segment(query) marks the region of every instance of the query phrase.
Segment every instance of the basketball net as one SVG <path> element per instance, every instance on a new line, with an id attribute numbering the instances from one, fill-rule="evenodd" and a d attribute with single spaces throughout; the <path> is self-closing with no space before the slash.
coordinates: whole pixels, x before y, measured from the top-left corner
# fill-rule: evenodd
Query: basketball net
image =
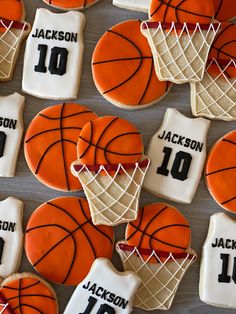
<path id="1" fill-rule="evenodd" d="M 136 307 L 147 310 L 152 310 L 156 309 L 161 310 L 169 310 L 179 285 L 184 275 L 191 264 L 196 260 L 197 256 L 193 250 L 189 250 L 189 252 L 177 254 L 140 249 L 125 244 L 121 242 L 117 242 L 116 249 L 120 257 L 125 271 L 134 271 L 141 279 L 141 283 L 136 293 L 134 304 Z"/>
<path id="2" fill-rule="evenodd" d="M 223 67 L 216 59 L 212 59 L 209 64 L 204 74 L 203 80 L 200 82 L 191 84 L 191 93 L 192 111 L 195 116 L 204 116 L 209 118 L 218 119 L 229 121 L 236 119 L 236 81 L 235 77 L 231 79 L 227 74 L 227 70 L 232 66 L 236 71 L 236 62 L 232 59 Z M 208 70 L 212 65 L 217 67 L 217 75 L 212 75 Z"/>
<path id="3" fill-rule="evenodd" d="M 11 76 L 14 69 L 15 62 L 19 52 L 21 41 L 27 33 L 26 31 L 29 30 L 29 25 L 25 22 L 17 22 L 5 20 L 0 20 L 0 81 L 10 79 Z"/>
<path id="4" fill-rule="evenodd" d="M 202 80 L 210 48 L 215 37 L 220 28 L 221 24 L 220 23 L 216 24 L 190 24 L 186 23 L 182 24 L 171 22 L 173 23 L 150 22 L 146 21 L 141 24 L 141 31 L 148 41 L 153 55 L 157 77 L 162 81 L 170 81 L 179 84 L 190 82 L 197 82 Z"/>
<path id="5" fill-rule="evenodd" d="M 75 161 L 72 165 L 72 173 L 77 176 L 83 187 L 84 191 L 89 203 L 92 219 L 95 225 L 101 224 L 114 226 L 123 223 L 137 219 L 138 213 L 139 197 L 144 178 L 150 163 L 149 158 L 142 161 L 132 164 L 103 165 L 95 166 L 88 166 L 79 164 Z"/>

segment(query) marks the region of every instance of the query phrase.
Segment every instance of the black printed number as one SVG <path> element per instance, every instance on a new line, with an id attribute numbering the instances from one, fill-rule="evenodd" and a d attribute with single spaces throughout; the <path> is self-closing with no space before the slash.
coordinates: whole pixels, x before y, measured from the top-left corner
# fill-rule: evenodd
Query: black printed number
<path id="1" fill-rule="evenodd" d="M 54 75 L 58 75 L 63 76 L 66 72 L 67 61 L 68 55 L 68 49 L 59 47 L 55 47 L 51 49 L 51 53 L 49 61 L 48 71 L 52 74 Z M 36 72 L 45 73 L 47 72 L 47 68 L 45 64 L 46 62 L 47 53 L 48 47 L 47 45 L 40 44 L 38 45 L 39 55 L 39 61 L 37 65 L 35 66 L 35 70 Z"/>
<path id="2" fill-rule="evenodd" d="M 115 312 L 115 311 L 112 307 L 107 304 L 101 304 L 96 314 L 106 314 L 104 313 L 110 314 L 114 314 Z M 91 296 L 90 296 L 88 300 L 88 304 L 84 312 L 78 314 L 90 314 L 94 307 L 97 301 L 97 299 Z"/>
<path id="3" fill-rule="evenodd" d="M 4 132 L 0 131 L 0 158 L 3 157 L 4 153 L 5 146 L 6 140 L 6 134 Z"/>
<path id="4" fill-rule="evenodd" d="M 229 283 L 231 279 L 231 278 L 228 274 L 229 258 L 229 254 L 222 254 L 224 253 L 220 254 L 220 257 L 222 261 L 222 270 L 221 274 L 218 275 L 218 282 L 227 283 Z M 236 257 L 234 257 L 234 261 L 233 270 L 232 279 L 236 285 Z"/>
<path id="5" fill-rule="evenodd" d="M 192 156 L 188 153 L 181 151 L 180 151 L 176 153 L 174 161 L 171 170 L 171 174 L 173 178 L 182 181 L 186 180 L 188 178 L 188 174 L 190 166 L 192 160 Z M 164 158 L 161 166 L 157 168 L 157 173 L 168 177 L 169 171 L 167 167 L 168 167 L 170 157 L 172 153 L 172 148 L 166 147 L 163 148 Z"/>
<path id="6" fill-rule="evenodd" d="M 2 259 L 4 247 L 5 242 L 0 236 L 0 266 L 2 263 Z"/>

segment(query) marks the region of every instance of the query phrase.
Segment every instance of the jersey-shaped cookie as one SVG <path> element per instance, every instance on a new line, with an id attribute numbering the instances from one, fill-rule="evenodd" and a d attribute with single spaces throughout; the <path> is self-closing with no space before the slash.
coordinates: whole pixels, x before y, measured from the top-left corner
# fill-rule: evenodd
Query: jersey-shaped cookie
<path id="1" fill-rule="evenodd" d="M 132 305 L 135 293 L 141 281 L 133 272 L 119 272 L 114 268 L 112 264 L 108 259 L 98 258 L 94 262 L 90 271 L 86 278 L 78 285 L 69 302 L 65 310 L 64 314 L 75 314 L 79 313 L 94 314 L 129 314 L 132 310 Z"/>
<path id="2" fill-rule="evenodd" d="M 200 282 L 199 286 L 200 298 L 203 302 L 216 306 L 228 308 L 236 308 L 236 300 L 235 296 L 236 292 L 236 222 L 225 214 L 223 213 L 217 213 L 211 216 L 208 234 L 205 242 L 203 248 L 200 272 Z"/>
<path id="3" fill-rule="evenodd" d="M 192 119 L 183 115 L 175 109 L 168 108 L 166 112 L 163 123 L 160 128 L 150 141 L 148 149 L 146 153 L 150 159 L 151 163 L 146 175 L 144 182 L 144 188 L 157 196 L 183 203 L 191 203 L 197 188 L 201 176 L 206 154 L 206 138 L 210 122 L 203 118 Z"/>
<path id="4" fill-rule="evenodd" d="M 148 13 L 149 8 L 151 0 L 113 0 L 113 5 L 114 5 L 121 8 L 128 9 L 132 11 L 136 11 L 141 12 Z"/>
<path id="5" fill-rule="evenodd" d="M 23 130 L 23 110 L 25 99 L 24 97 L 17 93 L 15 93 L 8 96 L 0 96 L 0 176 L 7 177 L 13 177 L 15 173 L 16 164 L 21 141 Z"/>
<path id="6" fill-rule="evenodd" d="M 22 85 L 23 91 L 36 97 L 52 99 L 71 99 L 77 97 L 82 67 L 83 47 L 83 29 L 85 22 L 85 17 L 82 13 L 76 12 L 68 12 L 59 14 L 53 13 L 45 9 L 38 9 L 36 13 L 35 21 L 31 32 L 27 41 L 25 54 Z"/>
<path id="7" fill-rule="evenodd" d="M 23 211 L 23 202 L 13 197 L 10 197 L 0 202 L 0 277 L 6 277 L 13 273 L 17 271 L 20 262 L 22 251 L 23 233 L 22 229 Z"/>

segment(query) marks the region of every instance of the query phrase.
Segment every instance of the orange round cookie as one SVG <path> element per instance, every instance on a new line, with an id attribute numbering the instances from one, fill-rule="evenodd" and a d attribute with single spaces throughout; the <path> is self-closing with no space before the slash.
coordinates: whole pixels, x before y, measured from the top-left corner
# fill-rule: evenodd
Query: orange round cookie
<path id="1" fill-rule="evenodd" d="M 0 290 L 0 298 L 1 302 L 0 307 L 0 312 L 4 314 L 29 314 L 38 313 L 47 314 L 58 314 L 58 308 L 56 295 L 51 286 L 39 277 L 33 274 L 29 273 L 20 273 L 18 274 L 14 274 L 2 282 L 2 287 Z M 5 303 L 9 305 L 10 309 L 3 310 L 5 305 Z"/>
<path id="2" fill-rule="evenodd" d="M 86 277 L 95 259 L 99 257 L 111 258 L 113 250 L 113 228 L 106 226 L 97 226 L 93 225 L 90 214 L 88 202 L 84 198 L 68 197 L 61 197 L 49 201 L 43 204 L 36 209 L 31 216 L 27 224 L 25 240 L 25 252 L 30 262 L 37 271 L 46 278 L 54 282 L 67 285 L 77 285 Z"/>
<path id="3" fill-rule="evenodd" d="M 211 149 L 207 161 L 205 171 L 205 176 L 206 182 L 208 189 L 212 196 L 219 205 L 223 208 L 229 211 L 236 213 L 236 152 L 236 129 L 223 137 L 216 142 Z"/>
<path id="4" fill-rule="evenodd" d="M 99 1 L 97 0 L 42 0 L 46 3 L 52 6 L 53 7 L 65 10 L 83 9 L 92 5 Z"/>
<path id="5" fill-rule="evenodd" d="M 24 8 L 23 4 L 21 0 L 0 0 L 0 19 L 4 19 L 12 21 L 18 21 L 24 19 Z"/>
<path id="6" fill-rule="evenodd" d="M 189 248 L 191 239 L 191 233 L 189 224 L 187 220 L 176 208 L 164 203 L 155 203 L 144 206 L 140 210 L 138 218 L 134 221 L 129 223 L 126 228 L 125 240 L 128 245 L 142 249 L 176 253 L 183 253 Z"/>
<path id="7" fill-rule="evenodd" d="M 87 107 L 72 103 L 65 103 L 50 107 L 41 111 L 31 122 L 26 133 L 24 148 L 26 160 L 32 172 L 41 182 L 50 187 L 58 190 L 67 191 L 72 191 L 82 189 L 80 182 L 71 173 L 70 169 L 71 163 L 77 158 L 76 149 L 77 141 L 83 126 L 88 122 L 97 118 L 96 114 L 91 111 Z"/>
<path id="8" fill-rule="evenodd" d="M 77 150 L 78 159 L 81 164 L 90 165 L 100 165 L 138 162 L 141 158 L 143 153 L 143 144 L 141 135 L 133 124 L 127 121 L 118 117 L 112 116 L 105 116 L 89 122 L 82 128 L 78 141 Z"/>
<path id="9" fill-rule="evenodd" d="M 236 16 L 236 1 L 228 0 L 214 0 L 215 10 L 215 19 L 219 21 L 226 21 L 233 20 Z"/>
<path id="10" fill-rule="evenodd" d="M 92 58 L 92 72 L 95 85 L 103 97 L 116 106 L 128 109 L 140 109 L 151 105 L 157 102 L 167 94 L 172 84 L 168 82 L 160 82 L 155 74 L 154 63 L 151 51 L 147 41 L 140 31 L 141 21 L 135 20 L 129 20 L 116 25 L 111 28 L 101 37 L 96 46 Z"/>
<path id="11" fill-rule="evenodd" d="M 208 1 L 200 0 L 199 1 L 193 0 L 152 0 L 150 5 L 149 12 L 149 16 L 151 20 L 159 22 L 168 23 L 174 22 L 177 23 L 207 23 L 207 24 L 212 22 L 215 11 L 213 0 L 206 0 Z"/>

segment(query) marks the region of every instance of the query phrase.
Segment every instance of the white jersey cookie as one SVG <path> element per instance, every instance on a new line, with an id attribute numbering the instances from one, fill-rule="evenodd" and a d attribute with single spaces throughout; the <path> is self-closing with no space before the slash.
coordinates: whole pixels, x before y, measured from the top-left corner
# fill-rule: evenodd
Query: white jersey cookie
<path id="1" fill-rule="evenodd" d="M 13 273 L 17 271 L 19 266 L 22 252 L 23 233 L 22 229 L 23 211 L 23 202 L 13 197 L 10 197 L 0 202 L 0 277 L 6 277 Z"/>
<path id="2" fill-rule="evenodd" d="M 113 0 L 113 5 L 114 5 L 121 8 L 132 10 L 132 11 L 136 11 L 141 12 L 148 13 L 151 1 L 152 0 Z"/>
<path id="3" fill-rule="evenodd" d="M 133 272 L 118 272 L 108 259 L 98 258 L 94 262 L 90 271 L 86 278 L 78 285 L 69 302 L 65 310 L 64 314 L 75 314 L 79 313 L 90 314 L 117 314 L 121 313 L 123 314 L 132 312 L 132 306 L 135 293 L 141 281 Z"/>
<path id="4" fill-rule="evenodd" d="M 206 139 L 210 123 L 207 119 L 202 118 L 192 119 L 183 115 L 175 109 L 168 108 L 166 112 L 163 123 L 160 128 L 152 138 L 146 153 L 150 159 L 151 163 L 146 175 L 144 182 L 144 188 L 151 193 L 161 197 L 183 203 L 191 203 L 200 180 L 206 155 Z"/>
<path id="5" fill-rule="evenodd" d="M 21 141 L 22 136 L 23 132 L 23 111 L 25 99 L 23 96 L 17 93 L 15 93 L 8 96 L 0 96 L 0 176 L 5 177 L 13 177 L 15 173 L 16 164 Z"/>
<path id="6" fill-rule="evenodd" d="M 36 13 L 34 24 L 26 44 L 26 48 L 24 61 L 23 78 L 22 87 L 25 92 L 34 96 L 42 98 L 55 99 L 71 99 L 77 97 L 81 74 L 83 53 L 83 30 L 85 23 L 85 16 L 81 13 L 73 11 L 58 14 L 53 13 L 46 9 L 38 9 Z"/>
<path id="7" fill-rule="evenodd" d="M 216 306 L 228 308 L 236 308 L 236 229 L 236 221 L 232 219 L 223 213 L 217 213 L 211 216 L 208 234 L 203 247 L 200 274 L 200 280 L 199 287 L 200 299 L 204 302 Z"/>

